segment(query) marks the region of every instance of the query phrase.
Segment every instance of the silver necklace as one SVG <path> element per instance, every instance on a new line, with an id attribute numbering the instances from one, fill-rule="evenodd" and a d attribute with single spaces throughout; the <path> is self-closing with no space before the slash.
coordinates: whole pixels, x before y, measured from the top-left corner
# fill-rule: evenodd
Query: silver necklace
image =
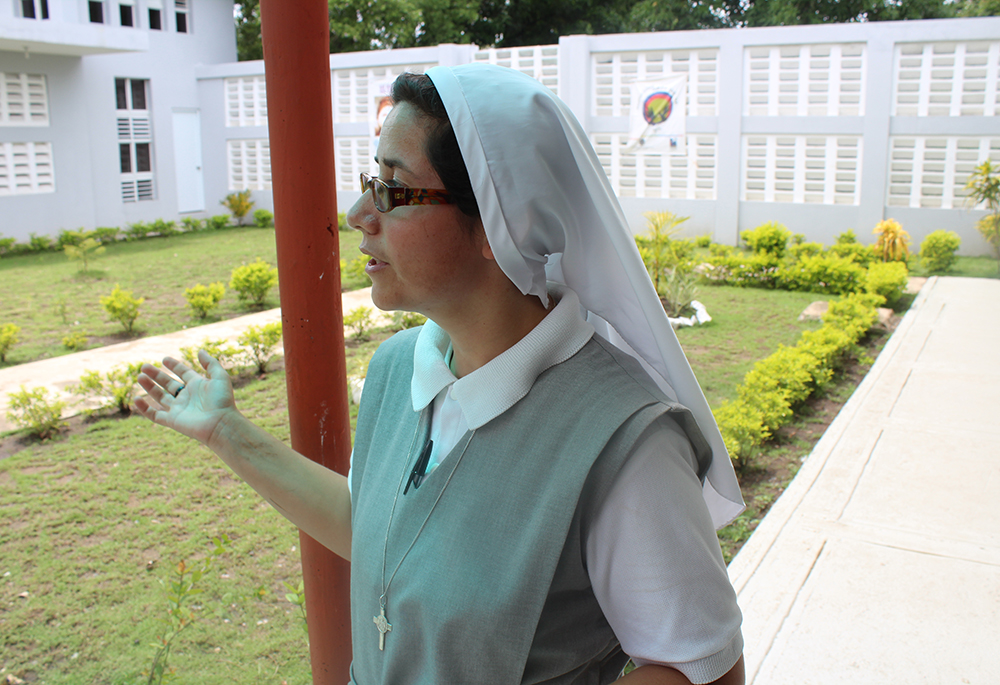
<path id="1" fill-rule="evenodd" d="M 449 484 L 475 434 L 473 431 L 458 457 L 455 465 L 441 489 L 426 517 L 386 582 L 386 571 L 388 540 L 392 522 L 399 495 L 407 473 L 410 469 L 409 464 L 420 428 L 420 421 L 411 443 L 403 472 L 395 494 L 387 525 L 384 543 L 381 582 L 382 592 L 379 598 L 380 613 L 372 617 L 373 621 L 379 632 L 379 651 L 384 651 L 386 634 L 392 631 L 392 624 L 388 622 L 386 615 L 387 596 L 391 583 L 406 557 L 414 546 Z"/>

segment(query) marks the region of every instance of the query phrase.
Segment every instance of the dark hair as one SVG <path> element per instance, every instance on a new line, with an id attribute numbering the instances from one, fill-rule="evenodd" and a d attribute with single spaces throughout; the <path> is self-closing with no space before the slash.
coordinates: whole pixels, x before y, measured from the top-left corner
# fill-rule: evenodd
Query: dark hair
<path id="1" fill-rule="evenodd" d="M 431 79 L 423 74 L 401 73 L 392 85 L 392 99 L 394 104 L 409 103 L 431 122 L 425 152 L 432 166 L 437 173 L 458 209 L 464 214 L 475 219 L 480 218 L 480 213 L 469 175 L 453 129 L 442 101 Z"/>

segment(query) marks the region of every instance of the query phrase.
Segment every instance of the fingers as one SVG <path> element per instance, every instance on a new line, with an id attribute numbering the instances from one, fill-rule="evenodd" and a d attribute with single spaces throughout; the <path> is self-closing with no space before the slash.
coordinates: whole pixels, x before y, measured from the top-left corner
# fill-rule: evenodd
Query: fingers
<path id="1" fill-rule="evenodd" d="M 140 385 L 151 394 L 156 401 L 160 402 L 161 398 L 153 393 L 157 390 L 175 396 L 184 385 L 182 381 L 178 380 L 176 376 L 145 363 L 141 368 L 141 373 L 139 379 Z M 145 376 L 149 383 L 143 383 L 143 376 Z"/>
<path id="2" fill-rule="evenodd" d="M 216 380 L 229 379 L 228 373 L 218 360 L 209 355 L 205 350 L 199 350 L 198 355 L 199 361 L 212 379 Z"/>

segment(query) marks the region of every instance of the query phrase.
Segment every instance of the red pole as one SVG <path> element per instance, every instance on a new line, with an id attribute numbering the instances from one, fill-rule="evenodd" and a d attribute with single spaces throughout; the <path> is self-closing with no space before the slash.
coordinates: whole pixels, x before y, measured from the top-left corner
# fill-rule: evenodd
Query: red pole
<path id="1" fill-rule="evenodd" d="M 281 307 L 292 448 L 312 459 L 345 475 L 349 466 L 350 440 L 344 349 L 329 58 L 329 25 L 327 0 L 260 1 L 264 54 Z M 300 531 L 313 685 L 341 684 L 348 680 L 351 654 L 349 587 L 349 564 Z"/>

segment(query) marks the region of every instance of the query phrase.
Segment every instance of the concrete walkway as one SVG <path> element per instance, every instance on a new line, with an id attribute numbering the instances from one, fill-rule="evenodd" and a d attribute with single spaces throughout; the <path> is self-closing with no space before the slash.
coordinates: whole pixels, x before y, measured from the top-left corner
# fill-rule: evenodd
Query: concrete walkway
<path id="1" fill-rule="evenodd" d="M 1000 280 L 933 278 L 926 283 L 861 385 L 823 436 L 796 477 L 731 564 L 729 569 L 745 615 L 747 682 L 755 685 L 814 684 L 994 684 L 1000 682 L 1000 355 Z"/>
<path id="2" fill-rule="evenodd" d="M 6 417 L 9 406 L 8 393 L 19 390 L 22 385 L 28 388 L 43 386 L 72 404 L 67 409 L 67 416 L 75 415 L 86 409 L 99 406 L 100 402 L 75 396 L 68 392 L 68 387 L 79 382 L 85 371 L 97 371 L 104 373 L 116 366 L 125 363 L 161 361 L 166 355 L 181 359 L 181 348 L 198 346 L 206 339 L 235 341 L 248 327 L 281 321 L 280 309 L 273 309 L 215 323 L 192 327 L 166 335 L 146 337 L 132 341 L 0 369 L 0 432 L 12 430 L 18 427 Z M 361 306 L 372 308 L 380 319 L 385 319 L 371 301 L 371 288 L 343 293 L 342 307 L 345 314 Z"/>
<path id="3" fill-rule="evenodd" d="M 993 684 L 1000 681 L 997 641 L 1000 636 L 1000 308 L 1000 280 L 930 278 L 869 373 L 822 438 L 798 474 L 729 567 L 743 609 L 748 683 L 757 685 L 812 684 Z M 176 333 L 0 370 L 0 408 L 8 391 L 22 384 L 63 389 L 87 369 L 109 368 L 124 361 L 156 359 L 207 338 L 235 337 L 248 325 L 279 320 L 277 310 Z M 345 295 L 344 312 L 371 301 L 363 291 Z"/>

